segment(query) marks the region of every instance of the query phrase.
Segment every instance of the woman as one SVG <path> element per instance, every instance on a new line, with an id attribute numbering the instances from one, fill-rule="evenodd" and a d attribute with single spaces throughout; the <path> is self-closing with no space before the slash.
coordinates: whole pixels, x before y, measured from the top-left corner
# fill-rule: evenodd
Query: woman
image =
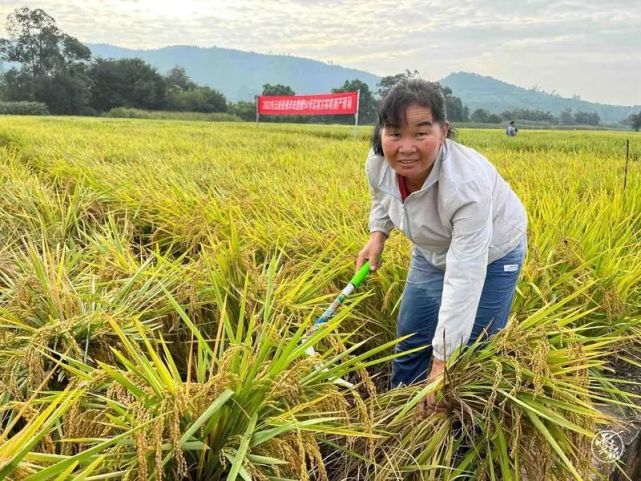
<path id="1" fill-rule="evenodd" d="M 402 231 L 414 244 L 408 276 L 402 298 L 397 327 L 398 336 L 413 335 L 397 344 L 396 351 L 400 352 L 428 345 L 426 349 L 400 356 L 393 361 L 392 386 L 436 379 L 443 371 L 445 362 L 458 347 L 474 341 L 484 331 L 490 336 L 506 325 L 526 249 L 527 217 L 522 203 L 488 160 L 479 153 L 450 140 L 452 130 L 446 116 L 445 100 L 439 84 L 420 80 L 409 80 L 398 84 L 380 101 L 378 117 L 366 168 L 372 199 L 369 223 L 370 239 L 358 255 L 357 268 L 369 259 L 373 269 L 377 269 L 385 242 L 394 226 Z M 436 405 L 432 394 L 420 404 L 419 410 L 444 408 Z M 427 377 L 431 357 L 431 368 Z"/>

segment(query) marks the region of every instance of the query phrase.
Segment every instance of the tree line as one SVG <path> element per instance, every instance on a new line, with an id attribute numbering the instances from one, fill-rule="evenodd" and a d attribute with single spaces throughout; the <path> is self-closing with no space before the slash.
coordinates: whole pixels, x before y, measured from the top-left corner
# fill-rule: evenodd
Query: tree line
<path id="1" fill-rule="evenodd" d="M 0 78 L 0 98 L 5 102 L 0 112 L 12 110 L 16 113 L 40 113 L 90 115 L 99 115 L 117 107 L 127 107 L 141 109 L 198 112 L 227 112 L 245 120 L 255 120 L 256 101 L 229 102 L 221 92 L 208 86 L 199 85 L 192 81 L 183 67 L 177 66 L 162 75 L 152 66 L 139 58 L 115 59 L 93 58 L 90 49 L 74 37 L 62 31 L 43 9 L 18 8 L 6 18 L 8 38 L 0 38 L 0 60 L 14 65 Z M 360 90 L 359 115 L 360 123 L 374 123 L 377 102 L 394 84 L 403 79 L 418 77 L 418 71 L 407 71 L 382 78 L 375 92 L 362 80 L 346 80 L 343 85 L 332 89 L 333 93 Z M 352 116 L 327 116 L 265 117 L 267 121 L 342 123 L 353 123 Z M 449 88 L 444 88 L 449 116 L 454 121 L 468 121 L 469 111 Z M 290 86 L 264 84 L 261 95 L 296 95 Z"/>
<path id="2" fill-rule="evenodd" d="M 480 108 L 471 113 L 470 120 L 473 122 L 494 124 L 512 120 L 516 121 L 520 120 L 544 123 L 554 125 L 600 125 L 600 116 L 595 112 L 574 111 L 570 109 L 563 110 L 558 117 L 548 111 L 525 109 L 506 110 L 499 114 L 489 112 L 485 109 Z"/>

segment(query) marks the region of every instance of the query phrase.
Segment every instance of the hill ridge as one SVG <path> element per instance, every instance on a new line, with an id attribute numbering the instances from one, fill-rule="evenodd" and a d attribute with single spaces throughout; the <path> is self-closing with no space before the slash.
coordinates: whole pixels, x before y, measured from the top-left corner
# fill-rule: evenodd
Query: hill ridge
<path id="1" fill-rule="evenodd" d="M 641 105 L 616 105 L 593 102 L 579 98 L 570 98 L 542 91 L 524 88 L 492 77 L 469 72 L 457 72 L 448 75 L 439 81 L 443 84 L 451 88 L 456 96 L 460 97 L 464 104 L 468 106 L 471 112 L 478 108 L 482 108 L 495 113 L 500 113 L 505 110 L 524 109 L 531 109 L 548 111 L 557 116 L 565 109 L 570 109 L 574 111 L 595 112 L 599 114 L 602 122 L 611 123 L 617 122 L 641 110 Z"/>
<path id="2" fill-rule="evenodd" d="M 157 49 L 131 49 L 105 44 L 87 44 L 94 56 L 114 58 L 139 57 L 156 67 L 162 74 L 176 65 L 182 65 L 195 82 L 217 88 L 228 98 L 233 101 L 253 99 L 254 94 L 260 93 L 263 84 L 268 83 L 274 84 L 279 83 L 288 85 L 301 94 L 308 94 L 326 92 L 343 85 L 346 80 L 359 79 L 366 83 L 374 90 L 381 77 L 365 71 L 322 62 L 317 60 L 282 54 L 267 54 L 217 47 L 168 46 Z M 307 75 L 301 75 L 302 68 Z"/>

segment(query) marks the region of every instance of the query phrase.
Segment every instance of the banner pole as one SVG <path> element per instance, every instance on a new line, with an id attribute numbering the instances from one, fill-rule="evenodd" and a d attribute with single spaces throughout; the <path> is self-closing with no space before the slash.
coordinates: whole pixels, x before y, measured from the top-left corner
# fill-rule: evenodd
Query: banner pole
<path id="1" fill-rule="evenodd" d="M 355 119 L 355 126 L 354 133 L 355 137 L 357 136 L 358 132 L 358 124 L 360 97 L 360 89 L 358 89 L 357 92 L 357 97 Z"/>
<path id="2" fill-rule="evenodd" d="M 259 100 L 258 96 L 255 96 L 256 112 L 256 127 L 258 126 L 259 118 Z"/>

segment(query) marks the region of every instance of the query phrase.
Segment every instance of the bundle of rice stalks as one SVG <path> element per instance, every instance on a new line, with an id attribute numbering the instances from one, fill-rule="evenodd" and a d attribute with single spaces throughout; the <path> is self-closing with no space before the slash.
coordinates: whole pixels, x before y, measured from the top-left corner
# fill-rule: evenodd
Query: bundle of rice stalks
<path id="1" fill-rule="evenodd" d="M 590 337 L 590 330 L 602 327 L 586 324 L 579 328 L 576 323 L 590 312 L 554 305 L 542 309 L 521 323 L 513 322 L 496 336 L 465 349 L 450 364 L 441 382 L 390 391 L 378 396 L 373 428 L 382 436 L 375 443 L 374 451 L 363 443 L 337 462 L 337 468 L 346 478 L 382 480 L 398 479 L 425 480 L 473 479 L 478 480 L 592 480 L 599 474 L 593 461 L 592 441 L 599 427 L 616 425 L 620 420 L 603 412 L 603 406 L 624 407 L 639 411 L 634 401 L 638 396 L 621 391 L 607 374 L 609 357 L 626 338 L 620 335 Z M 449 406 L 447 413 L 434 413 L 422 419 L 417 416 L 416 406 L 423 397 L 432 392 L 438 393 Z"/>

